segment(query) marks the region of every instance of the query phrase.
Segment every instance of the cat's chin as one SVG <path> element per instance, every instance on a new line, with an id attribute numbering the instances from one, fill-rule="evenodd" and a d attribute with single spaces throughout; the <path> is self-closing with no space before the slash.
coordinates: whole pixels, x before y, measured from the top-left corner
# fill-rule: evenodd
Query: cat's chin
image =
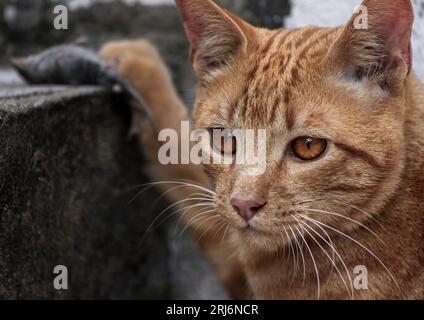
<path id="1" fill-rule="evenodd" d="M 272 235 L 271 233 L 264 231 L 252 227 L 249 227 L 241 229 L 239 231 L 242 235 L 250 237 L 271 237 Z"/>
<path id="2" fill-rule="evenodd" d="M 270 232 L 263 231 L 252 227 L 240 229 L 236 229 L 236 236 L 239 243 L 244 246 L 254 250 L 266 252 L 275 251 L 279 248 L 284 245 L 279 237 L 274 234 Z"/>

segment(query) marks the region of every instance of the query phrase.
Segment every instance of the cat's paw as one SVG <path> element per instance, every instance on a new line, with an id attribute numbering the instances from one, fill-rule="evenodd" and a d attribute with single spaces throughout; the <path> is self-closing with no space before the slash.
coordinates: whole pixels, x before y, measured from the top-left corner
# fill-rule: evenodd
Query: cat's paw
<path id="1" fill-rule="evenodd" d="M 124 77 L 128 79 L 139 92 L 147 100 L 154 99 L 159 93 L 164 95 L 164 91 L 172 89 L 171 77 L 168 70 L 154 46 L 145 40 L 136 40 L 134 41 L 118 41 L 105 44 L 99 53 L 100 57 L 108 62 L 115 67 Z"/>
<path id="2" fill-rule="evenodd" d="M 146 40 L 141 40 L 127 41 L 128 40 L 116 41 L 107 43 L 101 48 L 100 52 L 100 56 L 105 59 L 110 61 L 123 56 L 131 54 L 136 56 L 144 60 L 154 61 L 161 60 L 154 46 Z"/>
<path id="3" fill-rule="evenodd" d="M 188 119 L 187 110 L 179 98 L 173 85 L 169 71 L 156 49 L 147 41 L 142 40 L 135 41 L 119 41 L 106 44 L 100 51 L 99 55 L 111 65 L 115 67 L 123 77 L 130 81 L 132 85 L 144 99 L 146 102 L 156 128 L 160 130 L 167 128 L 172 128 L 178 131 L 180 127 L 180 121 Z M 139 134 L 144 137 L 143 145 L 157 146 L 157 137 L 153 131 L 146 129 L 143 113 L 139 112 L 137 108 L 133 108 L 133 122 L 131 133 L 136 135 Z M 154 150 L 153 146 L 150 150 Z"/>

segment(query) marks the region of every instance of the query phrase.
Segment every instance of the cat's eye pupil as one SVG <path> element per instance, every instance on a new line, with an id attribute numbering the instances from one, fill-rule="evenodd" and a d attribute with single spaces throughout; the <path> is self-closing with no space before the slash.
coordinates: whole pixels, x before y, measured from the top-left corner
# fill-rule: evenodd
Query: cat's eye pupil
<path id="1" fill-rule="evenodd" d="M 313 143 L 313 138 L 307 138 L 306 141 L 306 147 L 309 149 L 307 150 L 311 150 Z"/>

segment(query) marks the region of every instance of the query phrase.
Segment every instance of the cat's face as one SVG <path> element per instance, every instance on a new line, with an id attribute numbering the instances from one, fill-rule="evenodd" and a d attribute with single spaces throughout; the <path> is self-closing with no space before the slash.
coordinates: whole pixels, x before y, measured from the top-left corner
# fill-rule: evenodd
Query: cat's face
<path id="1" fill-rule="evenodd" d="M 209 129 L 266 129 L 266 168 L 261 175 L 252 175 L 245 165 L 205 165 L 216 192 L 215 199 L 218 211 L 229 225 L 236 240 L 250 248 L 265 250 L 277 250 L 289 241 L 301 241 L 301 234 L 312 237 L 328 233 L 348 233 L 355 228 L 364 228 L 368 219 L 378 219 L 377 214 L 398 185 L 403 167 L 404 143 L 403 139 L 404 81 L 410 69 L 409 40 L 412 17 L 391 21 L 391 27 L 400 27 L 403 37 L 384 41 L 384 11 L 391 19 L 395 13 L 382 6 L 386 1 L 365 1 L 371 18 L 378 12 L 378 23 L 371 20 L 368 30 L 357 30 L 351 27 L 354 17 L 346 28 L 332 29 L 312 28 L 270 31 L 254 28 L 208 1 L 178 1 L 193 48 L 191 57 L 200 81 L 194 115 L 195 127 Z M 410 13 L 410 2 L 398 0 L 395 8 Z M 203 12 L 203 16 L 190 15 L 191 10 Z M 220 36 L 212 37 L 218 29 Z M 236 143 L 230 144 L 232 149 L 237 148 Z M 377 33 L 382 39 L 374 38 Z"/>

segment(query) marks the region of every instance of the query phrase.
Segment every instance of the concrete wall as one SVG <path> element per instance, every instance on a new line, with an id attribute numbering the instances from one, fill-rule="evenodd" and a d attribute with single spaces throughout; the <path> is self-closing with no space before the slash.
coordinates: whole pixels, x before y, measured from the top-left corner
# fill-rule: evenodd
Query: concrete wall
<path id="1" fill-rule="evenodd" d="M 0 94 L 0 298 L 163 298 L 169 296 L 169 285 L 166 237 L 159 232 L 153 233 L 142 246 L 141 239 L 152 218 L 152 211 L 146 204 L 155 195 L 148 191 L 129 206 L 128 202 L 137 190 L 136 186 L 146 181 L 142 173 L 142 157 L 134 143 L 127 138 L 128 110 L 98 88 L 29 88 L 23 89 L 1 88 Z M 57 265 L 66 265 L 69 271 L 69 291 L 58 291 L 53 288 L 53 268 Z"/>

